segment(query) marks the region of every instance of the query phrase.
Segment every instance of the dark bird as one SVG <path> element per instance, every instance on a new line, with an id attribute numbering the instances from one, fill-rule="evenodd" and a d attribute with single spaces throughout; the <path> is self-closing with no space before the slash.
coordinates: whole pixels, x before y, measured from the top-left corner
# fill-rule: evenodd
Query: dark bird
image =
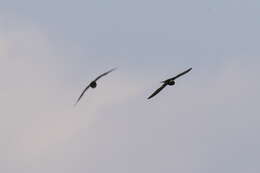
<path id="1" fill-rule="evenodd" d="M 147 98 L 150 99 L 156 95 L 163 89 L 168 85 L 171 86 L 175 85 L 175 80 L 185 74 L 192 70 L 192 68 L 189 68 L 189 69 L 183 72 L 172 78 L 170 78 L 166 80 L 161 82 L 162 84 L 163 82 L 163 85 L 155 91 L 152 95 Z"/>
<path id="2" fill-rule="evenodd" d="M 104 76 L 108 74 L 117 69 L 118 68 L 114 68 L 104 73 L 99 76 L 86 87 L 81 94 L 77 100 L 77 103 L 76 101 L 75 105 L 80 101 L 84 94 L 87 90 L 89 87 L 93 88 L 93 89 L 97 87 L 97 80 L 98 80 Z"/>

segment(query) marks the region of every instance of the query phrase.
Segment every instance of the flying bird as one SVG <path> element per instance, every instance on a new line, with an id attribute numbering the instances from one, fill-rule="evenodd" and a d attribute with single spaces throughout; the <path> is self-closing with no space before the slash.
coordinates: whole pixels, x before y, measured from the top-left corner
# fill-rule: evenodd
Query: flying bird
<path id="1" fill-rule="evenodd" d="M 98 80 L 104 76 L 108 74 L 117 69 L 118 68 L 114 68 L 104 73 L 99 76 L 86 87 L 81 94 L 77 100 L 75 104 L 75 105 L 80 101 L 84 94 L 87 90 L 87 89 L 91 88 L 90 87 L 94 89 L 95 88 L 97 87 L 97 80 Z"/>
<path id="2" fill-rule="evenodd" d="M 162 84 L 163 82 L 163 85 L 155 91 L 152 95 L 147 98 L 150 99 L 156 95 L 163 89 L 168 85 L 171 86 L 175 85 L 175 80 L 185 74 L 192 70 L 192 68 L 189 68 L 189 69 L 183 72 L 172 78 L 170 78 L 161 82 Z"/>

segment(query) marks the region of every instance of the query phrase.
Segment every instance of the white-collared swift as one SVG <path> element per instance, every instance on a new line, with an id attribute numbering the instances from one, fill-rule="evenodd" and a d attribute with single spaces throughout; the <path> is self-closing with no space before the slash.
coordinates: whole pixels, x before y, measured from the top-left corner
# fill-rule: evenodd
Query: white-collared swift
<path id="1" fill-rule="evenodd" d="M 86 87 L 81 94 L 77 100 L 75 104 L 76 105 L 81 99 L 89 87 L 93 88 L 93 89 L 97 87 L 97 80 L 98 80 L 102 77 L 108 74 L 117 69 L 118 68 L 114 68 L 104 73 L 99 76 Z"/>
<path id="2" fill-rule="evenodd" d="M 162 84 L 163 82 L 163 85 L 155 91 L 152 95 L 147 98 L 150 99 L 156 95 L 163 89 L 168 85 L 171 86 L 175 85 L 175 80 L 185 74 L 192 70 L 192 68 L 189 68 L 189 69 L 183 72 L 172 78 L 170 78 L 161 82 Z"/>

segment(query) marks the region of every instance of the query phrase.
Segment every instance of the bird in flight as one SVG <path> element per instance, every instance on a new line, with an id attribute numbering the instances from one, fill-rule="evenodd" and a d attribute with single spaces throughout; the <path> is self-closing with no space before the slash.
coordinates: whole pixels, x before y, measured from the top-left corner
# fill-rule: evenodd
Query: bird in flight
<path id="1" fill-rule="evenodd" d="M 80 101 L 84 94 L 87 90 L 89 87 L 93 88 L 93 89 L 97 87 L 97 80 L 98 80 L 104 76 L 108 74 L 117 69 L 118 68 L 114 68 L 104 73 L 99 76 L 86 87 L 81 94 L 77 100 L 75 104 L 76 106 L 79 101 Z"/>
<path id="2" fill-rule="evenodd" d="M 183 72 L 172 78 L 170 78 L 161 82 L 162 84 L 163 82 L 163 85 L 155 91 L 152 95 L 147 98 L 150 99 L 156 95 L 163 89 L 168 85 L 171 86 L 175 85 L 175 80 L 185 74 L 192 70 L 192 68 L 189 68 L 189 69 Z"/>

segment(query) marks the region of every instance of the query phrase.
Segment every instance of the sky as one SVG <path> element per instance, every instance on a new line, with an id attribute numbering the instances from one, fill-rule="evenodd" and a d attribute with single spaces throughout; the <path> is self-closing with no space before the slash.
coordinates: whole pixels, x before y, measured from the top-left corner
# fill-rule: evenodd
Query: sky
<path id="1" fill-rule="evenodd" d="M 98 173 L 146 173 L 171 172 L 186 173 L 258 173 L 260 169 L 259 163 L 260 149 L 259 131 L 260 127 L 259 95 L 260 83 L 258 75 L 260 71 L 259 33 L 260 27 L 260 1 L 224 0 L 215 1 L 197 0 L 169 0 L 95 1 L 67 1 L 51 0 L 39 1 L 27 0 L 23 1 L 13 0 L 2 2 L 0 8 L 0 76 L 1 80 L 0 91 L 0 172 L 11 173 L 81 173 L 85 172 Z M 190 67 L 194 68 L 190 73 L 177 80 L 175 86 L 168 87 L 150 101 L 146 99 L 160 84 L 159 82 L 185 70 Z M 98 75 L 114 67 L 119 69 L 100 80 L 95 90 L 89 90 L 77 106 L 72 106 L 85 86 Z"/>

